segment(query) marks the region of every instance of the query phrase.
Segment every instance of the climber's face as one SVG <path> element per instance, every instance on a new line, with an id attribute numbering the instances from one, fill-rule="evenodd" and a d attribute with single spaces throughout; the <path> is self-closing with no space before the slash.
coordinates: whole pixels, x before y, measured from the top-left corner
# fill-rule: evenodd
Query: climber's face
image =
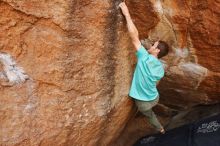
<path id="1" fill-rule="evenodd" d="M 157 42 L 153 43 L 148 51 L 150 54 L 154 55 L 158 55 L 158 54 L 160 51 L 157 47 L 159 43 L 159 41 L 155 41 Z"/>

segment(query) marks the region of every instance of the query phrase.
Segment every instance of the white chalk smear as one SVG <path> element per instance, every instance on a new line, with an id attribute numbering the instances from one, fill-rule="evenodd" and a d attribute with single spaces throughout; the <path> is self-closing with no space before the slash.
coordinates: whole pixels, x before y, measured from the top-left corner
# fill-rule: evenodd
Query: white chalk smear
<path id="1" fill-rule="evenodd" d="M 28 75 L 25 72 L 22 67 L 17 66 L 16 62 L 15 62 L 11 56 L 12 55 L 10 55 L 6 53 L 0 53 L 0 63 L 1 63 L 3 67 L 3 71 L 0 71 L 0 78 L 6 79 L 4 78 L 8 79 L 9 83 L 14 85 L 15 84 L 20 84 L 24 82 L 25 82 L 26 79 L 28 79 Z"/>
<path id="2" fill-rule="evenodd" d="M 202 81 L 203 81 L 208 74 L 208 69 L 198 64 L 193 63 L 189 62 L 187 63 L 185 63 L 179 64 L 179 66 L 182 71 L 193 79 L 197 81 L 197 83 L 195 87 L 195 89 L 197 89 Z"/>
<path id="3" fill-rule="evenodd" d="M 182 58 L 185 58 L 189 56 L 189 52 L 187 48 L 177 48 L 175 51 L 175 55 Z"/>

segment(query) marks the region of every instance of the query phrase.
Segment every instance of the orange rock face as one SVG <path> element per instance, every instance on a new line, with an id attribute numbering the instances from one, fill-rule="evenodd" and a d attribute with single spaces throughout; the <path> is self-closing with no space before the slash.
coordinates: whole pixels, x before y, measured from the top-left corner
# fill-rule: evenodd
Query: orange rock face
<path id="1" fill-rule="evenodd" d="M 55 0 L 51 1 L 43 0 L 1 0 L 0 5 L 0 52 L 10 54 L 19 66 L 23 67 L 29 78 L 25 82 L 14 85 L 6 84 L 7 79 L 3 79 L 4 71 L 4 64 L 0 61 L 0 145 L 19 146 L 27 145 L 32 146 L 52 146 L 85 145 L 91 146 L 104 145 L 130 145 L 139 138 L 154 131 L 140 113 L 136 113 L 136 109 L 128 95 L 136 60 L 132 46 L 128 35 L 125 21 L 118 8 L 119 1 L 89 0 L 85 1 Z M 218 104 L 220 100 L 219 96 L 220 92 L 219 86 L 220 80 L 219 66 L 220 30 L 220 16 L 219 11 L 220 5 L 217 0 L 197 1 L 166 0 L 162 1 L 126 0 L 133 19 L 139 31 L 140 39 L 159 37 L 170 44 L 171 54 L 163 59 L 166 69 L 166 76 L 159 84 L 160 102 L 154 109 L 163 124 L 169 124 L 171 119 L 176 115 L 192 110 L 195 106 L 200 105 Z M 182 118 L 183 123 L 188 122 Z"/>
<path id="2" fill-rule="evenodd" d="M 0 130 L 0 145 L 55 145 L 63 146 L 70 145 L 100 145 L 107 144 L 117 138 L 131 115 L 132 109 L 132 102 L 128 100 L 127 93 L 132 72 L 131 64 L 128 59 L 129 53 L 127 47 L 120 44 L 129 44 L 128 37 L 121 38 L 120 43 L 117 37 L 125 34 L 126 29 L 117 30 L 120 25 L 122 26 L 122 17 L 114 4 L 106 1 L 83 1 L 79 2 L 67 1 L 28 1 L 24 0 L 18 1 L 9 1 L 5 0 L 0 2 L 0 51 L 11 55 L 18 65 L 21 66 L 30 78 L 25 83 L 11 86 L 7 86 L 1 82 L 0 91 L 0 121 L 1 125 Z M 1 63 L 0 73 L 4 73 L 3 68 Z"/>

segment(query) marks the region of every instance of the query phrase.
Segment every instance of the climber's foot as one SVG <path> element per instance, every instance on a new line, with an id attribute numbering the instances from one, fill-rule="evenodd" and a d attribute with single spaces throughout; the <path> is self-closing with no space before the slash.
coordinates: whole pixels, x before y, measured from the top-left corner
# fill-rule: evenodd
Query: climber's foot
<path id="1" fill-rule="evenodd" d="M 158 131 L 162 134 L 165 134 L 165 131 L 163 127 Z"/>

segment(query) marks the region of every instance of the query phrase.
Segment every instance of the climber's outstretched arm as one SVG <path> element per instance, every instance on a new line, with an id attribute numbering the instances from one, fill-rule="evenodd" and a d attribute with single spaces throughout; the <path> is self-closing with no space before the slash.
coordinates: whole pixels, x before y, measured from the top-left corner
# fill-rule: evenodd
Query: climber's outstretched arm
<path id="1" fill-rule="evenodd" d="M 141 44 L 140 39 L 139 41 L 139 36 L 138 31 L 132 20 L 127 6 L 126 6 L 125 2 L 123 2 L 119 4 L 120 9 L 121 7 L 122 12 L 126 19 L 128 31 L 130 36 L 132 40 L 132 42 L 136 50 L 138 50 L 140 48 Z"/>

